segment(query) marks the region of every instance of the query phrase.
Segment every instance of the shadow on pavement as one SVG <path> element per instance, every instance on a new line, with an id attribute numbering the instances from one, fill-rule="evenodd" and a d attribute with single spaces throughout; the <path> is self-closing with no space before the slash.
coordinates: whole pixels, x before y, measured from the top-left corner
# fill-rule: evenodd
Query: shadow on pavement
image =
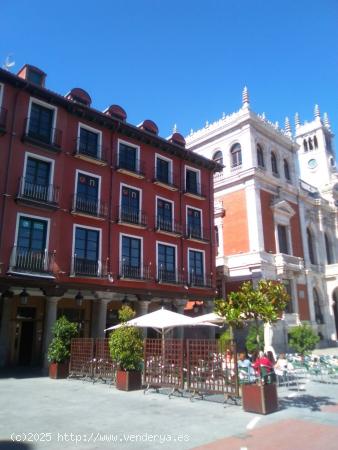
<path id="1" fill-rule="evenodd" d="M 333 401 L 330 397 L 325 396 L 321 396 L 301 395 L 302 396 L 288 397 L 284 397 L 279 399 L 280 410 L 285 409 L 290 407 L 305 408 L 309 409 L 312 411 L 321 411 L 321 406 L 332 405 L 336 405 L 337 403 Z"/>
<path id="2" fill-rule="evenodd" d="M 22 442 L 14 442 L 10 440 L 1 440 L 0 443 L 0 450 L 28 450 L 33 448 L 30 444 Z"/>
<path id="3" fill-rule="evenodd" d="M 18 379 L 31 378 L 43 377 L 47 376 L 46 371 L 45 372 L 42 368 L 22 367 L 15 367 L 11 368 L 1 368 L 0 371 L 0 379 L 9 378 L 14 378 Z"/>

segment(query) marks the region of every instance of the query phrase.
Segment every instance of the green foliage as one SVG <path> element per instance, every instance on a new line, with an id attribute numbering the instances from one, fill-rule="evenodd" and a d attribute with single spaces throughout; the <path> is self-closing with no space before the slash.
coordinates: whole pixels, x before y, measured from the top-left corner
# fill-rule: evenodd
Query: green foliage
<path id="1" fill-rule="evenodd" d="M 141 333 L 136 327 L 128 326 L 125 322 L 134 317 L 135 313 L 129 306 L 123 306 L 119 311 L 119 317 L 122 323 L 120 328 L 116 329 L 109 337 L 109 347 L 112 360 L 118 364 L 120 370 L 132 371 L 133 370 L 140 370 L 143 359 L 143 341 Z"/>
<path id="2" fill-rule="evenodd" d="M 304 323 L 296 327 L 292 328 L 289 334 L 289 346 L 298 353 L 302 355 L 305 355 L 309 353 L 313 350 L 320 339 L 319 337 L 308 324 Z"/>
<path id="3" fill-rule="evenodd" d="M 251 325 L 248 332 L 245 343 L 247 351 L 251 353 L 257 350 L 257 346 L 259 350 L 264 350 L 264 330 L 263 326 L 259 326 L 257 331 L 257 329 L 256 325 Z M 257 343 L 257 334 L 259 336 L 259 340 Z"/>
<path id="4" fill-rule="evenodd" d="M 76 323 L 70 322 L 65 316 L 61 316 L 55 323 L 52 329 L 54 336 L 49 346 L 48 351 L 47 357 L 49 362 L 53 362 L 62 363 L 70 357 L 70 353 L 71 339 L 78 335 L 78 327 Z"/>
<path id="5" fill-rule="evenodd" d="M 222 299 L 215 302 L 215 312 L 222 317 L 224 317 L 225 321 L 232 327 L 237 328 L 241 326 L 246 322 L 250 320 L 254 320 L 256 325 L 256 329 L 258 329 L 258 322 L 261 321 L 264 323 L 276 322 L 285 308 L 289 299 L 285 286 L 282 283 L 268 280 L 260 280 L 256 288 L 253 287 L 251 282 L 244 282 L 239 290 L 235 292 L 230 292 L 226 300 Z M 259 342 L 259 338 L 257 334 L 257 343 L 256 347 L 258 350 Z"/>
<path id="6" fill-rule="evenodd" d="M 223 351 L 223 349 L 229 346 L 232 340 L 232 333 L 230 329 L 227 329 L 221 334 L 218 340 L 218 346 L 220 351 Z"/>

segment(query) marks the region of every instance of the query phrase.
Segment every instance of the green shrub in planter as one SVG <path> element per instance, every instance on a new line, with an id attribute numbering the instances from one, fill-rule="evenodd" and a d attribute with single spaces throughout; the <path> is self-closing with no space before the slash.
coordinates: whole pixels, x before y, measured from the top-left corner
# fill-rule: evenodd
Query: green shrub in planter
<path id="1" fill-rule="evenodd" d="M 61 316 L 55 323 L 52 330 L 54 337 L 51 342 L 49 346 L 47 355 L 49 362 L 54 363 L 61 363 L 69 359 L 70 355 L 71 339 L 78 335 L 78 327 L 76 323 L 70 322 L 65 316 Z"/>
<path id="2" fill-rule="evenodd" d="M 303 356 L 309 353 L 313 350 L 320 339 L 319 337 L 308 324 L 304 323 L 300 325 L 291 329 L 289 333 L 289 346 L 298 353 Z"/>

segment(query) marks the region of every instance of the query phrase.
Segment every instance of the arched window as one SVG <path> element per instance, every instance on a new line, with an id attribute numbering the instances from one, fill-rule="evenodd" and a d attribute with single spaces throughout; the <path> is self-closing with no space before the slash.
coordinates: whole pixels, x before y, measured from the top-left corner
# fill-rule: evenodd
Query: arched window
<path id="1" fill-rule="evenodd" d="M 313 137 L 314 146 L 317 150 L 318 147 L 318 141 L 316 135 Z"/>
<path id="2" fill-rule="evenodd" d="M 223 156 L 222 152 L 218 150 L 218 151 L 215 152 L 212 159 L 216 162 L 222 165 L 223 165 Z"/>
<path id="3" fill-rule="evenodd" d="M 307 230 L 307 240 L 308 244 L 309 256 L 311 264 L 316 264 L 315 256 L 314 247 L 313 237 L 310 229 L 308 227 Z"/>
<path id="4" fill-rule="evenodd" d="M 324 321 L 320 305 L 320 301 L 318 293 L 316 288 L 313 288 L 313 298 L 315 315 L 315 319 L 318 324 L 323 324 L 324 322 Z"/>
<path id="5" fill-rule="evenodd" d="M 242 163 L 242 158 L 241 147 L 239 143 L 237 143 L 232 146 L 230 151 L 231 157 L 231 167 L 236 167 L 241 165 Z"/>
<path id="6" fill-rule="evenodd" d="M 257 162 L 259 167 L 265 167 L 264 158 L 263 150 L 261 146 L 258 143 L 257 145 Z"/>
<path id="7" fill-rule="evenodd" d="M 285 178 L 289 181 L 291 180 L 289 166 L 288 162 L 285 158 L 284 160 L 284 172 Z"/>
<path id="8" fill-rule="evenodd" d="M 308 145 L 306 139 L 303 140 L 304 151 L 307 152 L 308 150 Z"/>
<path id="9" fill-rule="evenodd" d="M 310 137 L 308 140 L 309 150 L 313 150 L 313 147 L 312 140 Z"/>
<path id="10" fill-rule="evenodd" d="M 333 264 L 332 248 L 330 244 L 330 240 L 327 234 L 325 232 L 324 236 L 325 240 L 326 256 L 327 260 L 327 264 Z"/>
<path id="11" fill-rule="evenodd" d="M 273 174 L 278 176 L 278 171 L 277 160 L 276 156 L 274 152 L 271 152 L 271 164 L 272 172 Z"/>

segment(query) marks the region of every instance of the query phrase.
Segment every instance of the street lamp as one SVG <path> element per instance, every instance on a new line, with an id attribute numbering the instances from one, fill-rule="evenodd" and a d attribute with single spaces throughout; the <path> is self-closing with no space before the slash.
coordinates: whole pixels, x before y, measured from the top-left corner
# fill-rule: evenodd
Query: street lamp
<path id="1" fill-rule="evenodd" d="M 79 290 L 75 297 L 76 303 L 77 306 L 80 307 L 82 306 L 83 300 L 84 298 L 81 292 Z"/>
<path id="2" fill-rule="evenodd" d="M 27 305 L 29 297 L 30 296 L 28 292 L 27 294 L 26 288 L 23 288 L 22 292 L 19 294 L 20 300 L 20 304 L 23 305 Z"/>

